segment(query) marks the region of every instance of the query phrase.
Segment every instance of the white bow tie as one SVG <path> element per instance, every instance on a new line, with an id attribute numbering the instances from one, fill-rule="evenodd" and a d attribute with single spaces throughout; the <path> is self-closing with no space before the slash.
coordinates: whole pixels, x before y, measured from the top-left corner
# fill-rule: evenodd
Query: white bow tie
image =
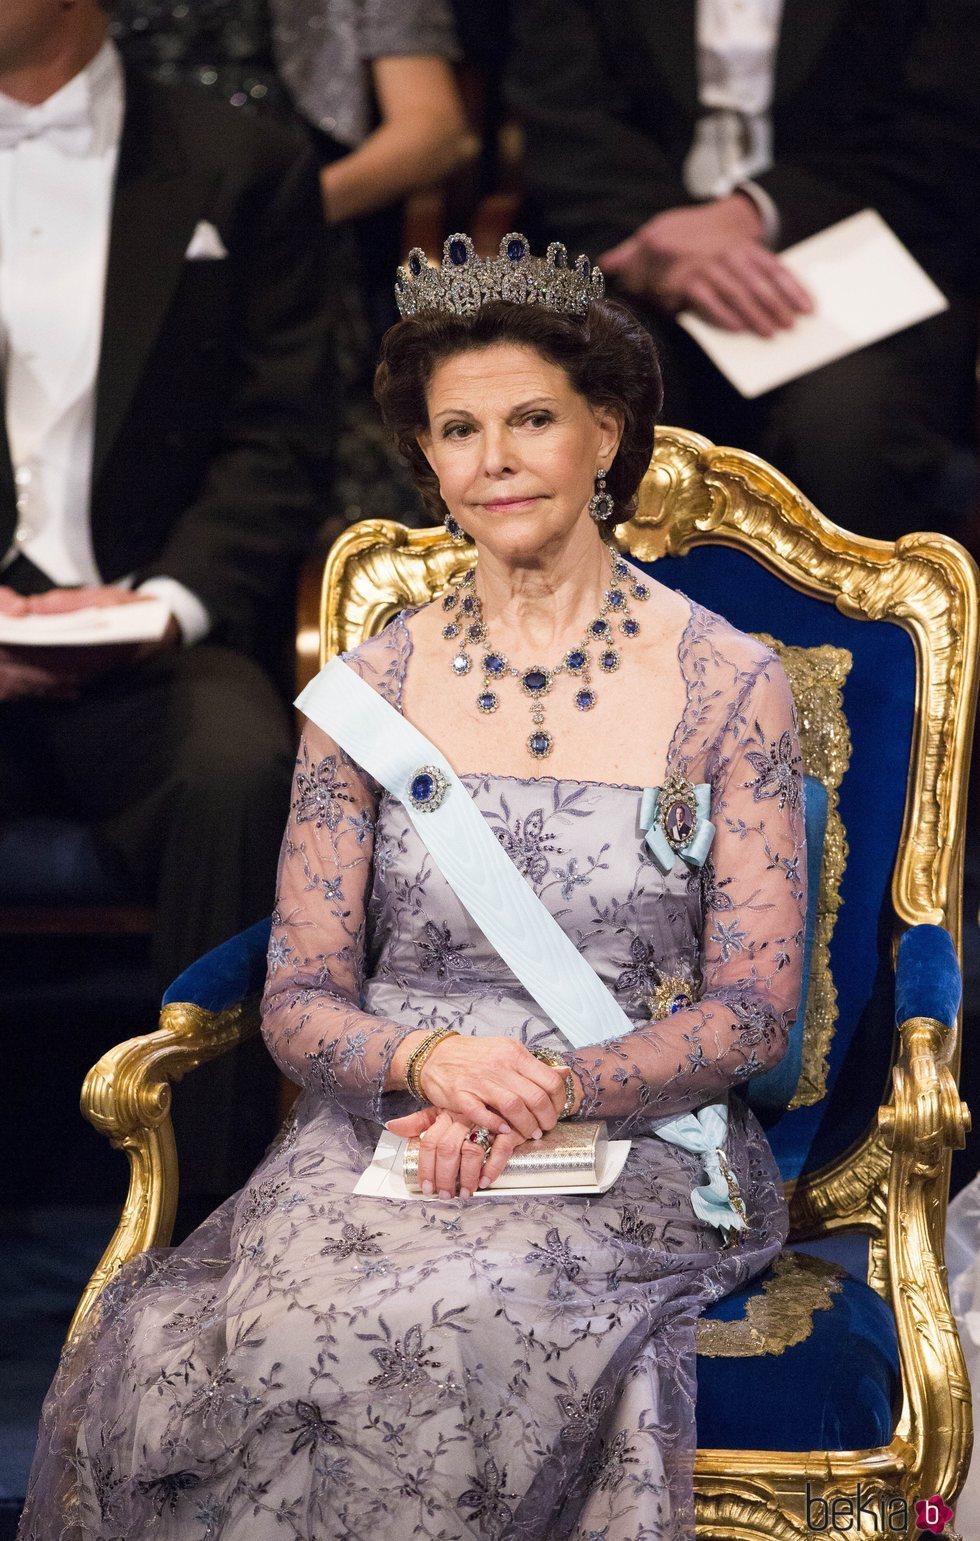
<path id="1" fill-rule="evenodd" d="M 83 156 L 90 150 L 93 138 L 93 127 L 90 116 L 87 92 L 58 93 L 37 106 L 28 106 L 8 98 L 0 98 L 0 150 L 17 147 L 22 141 L 42 139 L 70 155 Z"/>

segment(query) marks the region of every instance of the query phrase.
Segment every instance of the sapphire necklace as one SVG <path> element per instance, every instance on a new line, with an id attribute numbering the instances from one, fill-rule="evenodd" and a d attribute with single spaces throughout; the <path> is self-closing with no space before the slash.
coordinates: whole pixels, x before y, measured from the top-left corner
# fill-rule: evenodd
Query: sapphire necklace
<path id="1" fill-rule="evenodd" d="M 647 585 L 638 580 L 616 550 L 608 546 L 611 563 L 611 580 L 603 595 L 598 615 L 589 624 L 581 642 L 565 654 L 553 670 L 538 666 L 518 668 L 511 665 L 505 655 L 493 647 L 484 621 L 481 602 L 476 592 L 473 569 L 441 600 L 447 618 L 441 633 L 446 640 L 460 643 L 449 665 L 456 677 L 468 676 L 475 665 L 466 645 L 483 648 L 479 663 L 484 686 L 475 699 L 479 711 L 490 715 L 500 707 L 499 686 L 506 677 L 514 677 L 530 703 L 532 730 L 525 743 L 533 759 L 546 759 L 554 747 L 554 737 L 545 725 L 545 701 L 559 675 L 568 674 L 575 684 L 574 704 L 579 711 L 588 712 L 597 704 L 591 648 L 599 648 L 594 667 L 598 675 L 609 675 L 620 667 L 620 655 L 615 627 L 624 639 L 638 636 L 641 626 L 631 613 L 630 600 L 645 601 L 651 593 Z"/>

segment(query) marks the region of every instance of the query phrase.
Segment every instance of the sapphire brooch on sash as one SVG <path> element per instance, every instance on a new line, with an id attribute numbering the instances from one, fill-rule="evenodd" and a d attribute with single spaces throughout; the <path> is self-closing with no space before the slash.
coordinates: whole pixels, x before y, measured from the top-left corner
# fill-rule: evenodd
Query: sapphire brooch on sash
<path id="1" fill-rule="evenodd" d="M 419 768 L 411 777 L 408 787 L 408 798 L 413 808 L 419 813 L 434 811 L 440 807 L 450 787 L 449 781 L 438 767 L 427 765 Z"/>

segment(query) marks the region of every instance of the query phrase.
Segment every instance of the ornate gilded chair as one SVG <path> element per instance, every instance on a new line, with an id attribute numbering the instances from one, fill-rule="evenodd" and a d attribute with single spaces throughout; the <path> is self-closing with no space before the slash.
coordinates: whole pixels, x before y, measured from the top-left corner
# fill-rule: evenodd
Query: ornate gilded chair
<path id="1" fill-rule="evenodd" d="M 915 1500 L 956 1497 L 969 1461 L 972 1438 L 969 1388 L 949 1304 L 942 1246 L 951 1150 L 963 1144 L 970 1117 L 957 1092 L 961 877 L 968 761 L 977 683 L 977 569 L 963 549 L 939 535 L 913 535 L 894 545 L 859 539 L 831 525 L 785 479 L 757 458 L 664 428 L 623 545 L 663 581 L 777 645 L 796 693 L 808 784 L 811 933 L 806 997 L 786 1060 L 748 1088 L 779 1161 L 791 1207 L 791 1244 L 764 1279 L 712 1306 L 699 1324 L 697 1499 L 698 1535 L 704 1541 L 915 1534 Z M 255 1031 L 269 923 L 262 923 L 195 965 L 168 991 L 158 1033 L 123 1044 L 101 1059 L 84 1083 L 83 1110 L 131 1159 L 131 1187 L 121 1223 L 78 1309 L 74 1331 L 119 1264 L 146 1247 L 169 1241 L 178 1173 L 169 1111 L 171 1081 Z M 351 528 L 335 545 L 326 564 L 320 600 L 320 661 L 377 630 L 400 607 L 426 601 L 472 559 L 443 533 L 375 521 Z M 866 1239 L 866 1261 L 844 1266 L 827 1255 L 845 1237 Z"/>

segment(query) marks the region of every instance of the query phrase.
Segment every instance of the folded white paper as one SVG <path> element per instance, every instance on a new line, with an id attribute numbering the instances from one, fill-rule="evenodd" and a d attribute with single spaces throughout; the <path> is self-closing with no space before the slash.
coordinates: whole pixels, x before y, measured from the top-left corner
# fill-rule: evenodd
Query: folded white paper
<path id="1" fill-rule="evenodd" d="M 355 1195 L 401 1200 L 433 1202 L 422 1194 L 409 1191 L 403 1179 L 403 1164 L 406 1140 L 384 1130 L 368 1167 L 359 1179 L 353 1191 Z M 521 1186 L 498 1190 L 488 1189 L 478 1190 L 474 1197 L 505 1196 L 545 1196 L 556 1193 L 563 1195 L 600 1194 L 610 1189 L 624 1167 L 631 1145 L 629 1140 L 608 1141 L 604 1148 L 605 1156 L 597 1184 L 556 1188 Z"/>
<path id="2" fill-rule="evenodd" d="M 165 632 L 170 616 L 169 607 L 159 599 L 147 598 L 137 601 L 99 607 L 95 606 L 59 614 L 30 614 L 18 617 L 0 614 L 0 644 L 7 646 L 97 646 L 159 640 Z"/>
<path id="3" fill-rule="evenodd" d="M 799 317 L 792 327 L 766 339 L 750 332 L 730 332 L 685 311 L 677 319 L 743 396 L 750 399 L 949 308 L 946 298 L 875 210 L 864 210 L 780 253 L 780 259 L 813 297 L 814 312 Z"/>

